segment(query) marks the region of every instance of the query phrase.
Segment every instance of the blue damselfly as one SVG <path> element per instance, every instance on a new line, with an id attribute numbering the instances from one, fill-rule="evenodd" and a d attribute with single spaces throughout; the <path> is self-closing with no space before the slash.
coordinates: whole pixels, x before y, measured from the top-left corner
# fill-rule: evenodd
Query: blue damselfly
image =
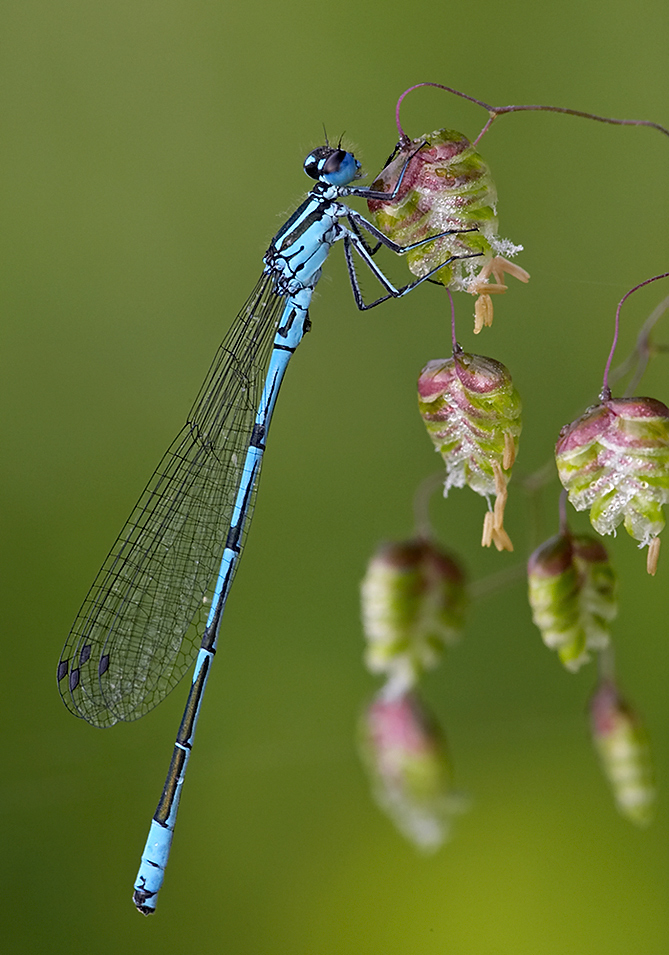
<path id="1" fill-rule="evenodd" d="M 287 363 L 310 325 L 308 308 L 325 260 L 335 242 L 342 240 L 356 305 L 363 310 L 408 293 L 453 259 L 448 257 L 427 275 L 397 289 L 375 264 L 373 256 L 382 245 L 399 254 L 452 232 L 440 233 L 403 249 L 340 200 L 349 197 L 394 198 L 413 155 L 409 157 L 391 194 L 349 185 L 360 176 L 360 163 L 348 151 L 327 145 L 311 151 L 304 164 L 305 172 L 317 181 L 303 203 L 274 237 L 266 254 L 262 276 L 221 345 L 184 426 L 162 460 L 103 565 L 77 617 L 58 665 L 58 683 L 63 700 L 72 713 L 102 728 L 141 717 L 165 697 L 189 668 L 199 642 L 193 678 L 163 792 L 153 820 L 135 885 L 134 902 L 143 914 L 153 913 L 168 857 L 181 791 L 205 687 L 216 648 L 222 614 L 248 528 L 270 420 Z M 384 293 L 371 303 L 364 303 L 353 263 L 354 249 L 380 282 Z M 375 246 L 364 239 L 363 232 L 372 236 Z"/>

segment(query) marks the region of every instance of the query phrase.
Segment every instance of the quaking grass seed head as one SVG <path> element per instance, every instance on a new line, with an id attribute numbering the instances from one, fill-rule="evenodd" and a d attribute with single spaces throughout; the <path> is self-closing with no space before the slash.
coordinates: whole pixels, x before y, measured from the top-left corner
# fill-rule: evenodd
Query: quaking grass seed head
<path id="1" fill-rule="evenodd" d="M 495 506 L 486 514 L 482 542 L 485 547 L 493 542 L 498 550 L 512 550 L 513 546 L 503 525 L 508 483 L 517 451 L 522 426 L 521 417 L 522 403 L 508 371 L 500 362 L 487 357 L 466 353 L 458 349 L 451 358 L 431 361 L 423 368 L 418 381 L 419 409 L 429 435 L 446 466 L 445 496 L 452 487 L 468 487 L 488 500 L 495 495 Z"/>
<path id="2" fill-rule="evenodd" d="M 385 674 L 395 691 L 413 686 L 425 671 L 437 665 L 447 646 L 457 641 L 463 629 L 467 598 L 464 573 L 454 558 L 430 541 L 415 539 L 403 542 L 392 542 L 381 545 L 370 560 L 361 587 L 361 603 L 363 626 L 366 642 L 365 662 L 370 672 Z"/>
<path id="3" fill-rule="evenodd" d="M 462 810 L 462 802 L 452 793 L 452 768 L 445 740 L 434 718 L 415 693 L 407 693 L 390 699 L 380 693 L 368 706 L 361 717 L 360 732 L 362 756 L 370 777 L 376 802 L 408 840 L 424 851 L 435 851 L 448 837 L 453 813 Z"/>
<path id="4" fill-rule="evenodd" d="M 638 714 L 621 697 L 614 680 L 603 680 L 591 698 L 589 706 L 592 738 L 604 772 L 610 784 L 619 813 L 637 825 L 646 827 L 652 820 L 656 793 L 648 738 Z"/>
<path id="5" fill-rule="evenodd" d="M 528 561 L 528 596 L 534 622 L 539 629 L 545 645 L 555 650 L 566 669 L 575 672 L 590 659 L 588 650 L 600 651 L 608 645 L 610 636 L 610 624 L 617 614 L 617 580 L 606 551 L 602 544 L 592 536 L 560 533 L 545 542 L 533 552 Z"/>
<path id="6" fill-rule="evenodd" d="M 408 159 L 412 157 L 404 173 L 398 195 L 394 200 L 368 200 L 369 209 L 375 223 L 383 232 L 400 245 L 407 246 L 441 232 L 452 230 L 464 230 L 423 245 L 407 253 L 407 263 L 413 274 L 421 278 L 451 256 L 461 257 L 437 272 L 433 278 L 453 290 L 467 291 L 477 296 L 475 308 L 475 332 L 492 323 L 493 307 L 491 294 L 505 292 L 504 273 L 527 283 L 529 274 L 507 259 L 523 249 L 497 234 L 497 192 L 488 166 L 465 136 L 453 130 L 441 129 L 416 139 L 403 141 L 394 157 L 370 187 L 376 191 L 392 192 Z"/>
<path id="7" fill-rule="evenodd" d="M 669 408 L 657 399 L 644 397 L 610 398 L 590 407 L 575 421 L 562 429 L 556 448 L 556 460 L 559 477 L 577 511 L 588 509 L 592 526 L 602 535 L 613 533 L 622 522 L 628 534 L 640 542 L 640 546 L 649 546 L 648 571 L 654 574 L 659 553 L 659 535 L 665 524 L 662 508 L 669 500 Z"/>

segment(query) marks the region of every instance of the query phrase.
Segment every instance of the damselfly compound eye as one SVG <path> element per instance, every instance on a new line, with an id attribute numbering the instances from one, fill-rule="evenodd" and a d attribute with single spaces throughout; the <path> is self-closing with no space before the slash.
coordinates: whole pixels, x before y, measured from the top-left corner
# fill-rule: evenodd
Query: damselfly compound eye
<path id="1" fill-rule="evenodd" d="M 328 147 L 320 147 L 319 149 L 315 150 L 306 157 L 304 163 L 304 170 L 307 175 L 316 180 L 318 179 L 320 174 L 319 169 L 319 164 L 322 158 L 318 155 Z"/>
<path id="2" fill-rule="evenodd" d="M 311 178 L 323 181 L 330 185 L 343 186 L 354 180 L 361 165 L 351 153 L 341 149 L 328 146 L 322 146 L 312 151 L 306 158 L 304 164 L 304 170 Z"/>
<path id="3" fill-rule="evenodd" d="M 306 157 L 304 164 L 305 172 L 313 179 L 335 175 L 339 172 L 340 167 L 348 155 L 344 150 L 327 146 L 323 146 L 315 149 Z"/>
<path id="4" fill-rule="evenodd" d="M 322 175 L 330 175 L 335 174 L 339 171 L 340 167 L 348 155 L 345 151 L 338 149 L 333 151 L 329 157 L 324 162 L 322 166 Z"/>

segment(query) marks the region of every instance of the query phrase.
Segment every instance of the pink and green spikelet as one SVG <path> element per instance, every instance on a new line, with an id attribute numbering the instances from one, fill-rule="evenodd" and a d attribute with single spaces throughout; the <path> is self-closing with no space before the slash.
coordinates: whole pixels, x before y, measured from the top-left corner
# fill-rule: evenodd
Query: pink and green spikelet
<path id="1" fill-rule="evenodd" d="M 460 351 L 450 358 L 430 361 L 422 370 L 418 381 L 419 408 L 431 439 L 444 460 L 447 472 L 445 488 L 468 486 L 482 496 L 495 494 L 495 462 L 508 482 L 522 427 L 521 417 L 522 405 L 520 397 L 505 366 L 493 359 Z M 506 462 L 509 456 L 509 439 L 513 446 L 511 465 Z"/>
<path id="2" fill-rule="evenodd" d="M 593 536 L 562 533 L 549 539 L 533 552 L 528 561 L 528 596 L 534 622 L 539 629 L 545 645 L 557 651 L 561 661 L 568 670 L 575 672 L 589 660 L 588 650 L 602 650 L 609 644 L 610 625 L 617 613 L 617 580 L 605 549 Z"/>
<path id="3" fill-rule="evenodd" d="M 503 528 L 503 514 L 506 497 L 506 488 L 517 451 L 522 425 L 521 418 L 522 402 L 506 367 L 493 359 L 464 352 L 458 349 L 451 358 L 431 361 L 422 370 L 418 384 L 419 409 L 436 450 L 441 454 L 446 467 L 445 496 L 451 488 L 468 486 L 477 493 L 489 499 L 491 495 L 496 495 L 494 541 L 498 549 L 513 549 Z"/>
<path id="4" fill-rule="evenodd" d="M 456 562 L 436 545 L 426 540 L 416 539 L 403 542 L 392 542 L 381 545 L 369 562 L 361 587 L 361 599 L 363 626 L 367 643 L 365 662 L 370 671 L 387 675 L 394 690 L 411 688 L 426 670 L 433 668 L 440 660 L 447 646 L 457 641 L 463 629 L 467 599 L 464 574 Z"/>
<path id="5" fill-rule="evenodd" d="M 393 190 L 407 159 L 415 153 L 405 172 L 397 198 L 393 201 L 368 200 L 369 209 L 377 226 L 398 244 L 406 246 L 439 232 L 462 229 L 479 230 L 465 234 L 447 236 L 407 253 L 408 268 L 419 278 L 450 256 L 467 256 L 476 253 L 479 257 L 453 262 L 434 276 L 445 285 L 458 290 L 467 290 L 478 274 L 496 256 L 513 256 L 523 248 L 497 236 L 497 194 L 488 165 L 464 135 L 455 131 L 442 129 L 402 144 L 397 153 L 372 185 L 373 190 L 389 192 Z"/>
<path id="6" fill-rule="evenodd" d="M 589 509 L 592 526 L 602 535 L 613 533 L 622 521 L 628 534 L 644 545 L 648 545 L 659 535 L 665 524 L 662 506 L 669 501 L 669 408 L 658 400 L 644 397 L 607 399 L 591 407 L 576 421 L 562 429 L 556 448 L 556 461 L 560 480 L 568 492 L 570 501 L 577 510 Z"/>
<path id="7" fill-rule="evenodd" d="M 462 810 L 462 801 L 452 793 L 452 769 L 444 737 L 434 719 L 415 693 L 407 693 L 391 698 L 381 693 L 366 708 L 361 721 L 362 754 L 371 779 L 377 803 L 391 818 L 399 830 L 418 847 L 426 851 L 435 851 L 448 835 L 452 814 Z"/>
<path id="8" fill-rule="evenodd" d="M 603 680 L 591 698 L 589 706 L 592 736 L 604 772 L 611 786 L 619 813 L 639 826 L 647 826 L 652 820 L 656 793 L 648 738 L 638 715 L 621 697 L 613 680 Z"/>

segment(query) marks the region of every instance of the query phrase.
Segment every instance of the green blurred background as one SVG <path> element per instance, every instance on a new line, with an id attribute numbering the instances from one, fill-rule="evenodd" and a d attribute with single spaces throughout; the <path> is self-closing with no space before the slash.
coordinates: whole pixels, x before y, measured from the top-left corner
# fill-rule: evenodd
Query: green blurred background
<path id="1" fill-rule="evenodd" d="M 2 948 L 11 953 L 228 952 L 238 955 L 572 955 L 660 955 L 669 951 L 667 552 L 653 581 L 627 534 L 610 543 L 623 588 L 615 635 L 621 685 L 644 715 L 652 740 L 660 789 L 656 822 L 641 832 L 618 816 L 590 748 L 583 716 L 595 669 L 571 677 L 539 642 L 519 583 L 474 607 L 465 641 L 428 682 L 425 694 L 447 728 L 459 785 L 473 800 L 450 845 L 427 860 L 405 844 L 371 802 L 353 741 L 357 714 L 377 683 L 362 668 L 357 583 L 378 540 L 410 534 L 413 489 L 438 463 L 415 409 L 415 377 L 425 361 L 448 354 L 444 295 L 432 287 L 362 316 L 354 306 L 339 248 L 331 258 L 311 309 L 313 329 L 289 369 L 274 422 L 252 534 L 232 595 L 185 792 L 167 880 L 154 918 L 142 920 L 129 900 L 137 864 L 168 762 L 187 686 L 139 723 L 100 732 L 70 717 L 58 698 L 54 676 L 59 650 L 92 578 L 155 464 L 182 422 L 224 332 L 256 281 L 266 244 L 309 186 L 300 166 L 309 148 L 343 131 L 370 173 L 377 172 L 395 142 L 394 105 L 401 90 L 424 79 L 446 83 L 493 103 L 542 102 L 669 124 L 668 6 L 660 0 L 507 4 L 305 3 L 120 0 L 5 0 L 0 15 L 2 150 L 2 583 L 4 590 Z M 495 324 L 476 341 L 471 334 L 472 299 L 458 296 L 459 338 L 509 365 L 527 408 L 518 471 L 527 474 L 549 458 L 558 430 L 597 395 L 616 303 L 628 287 L 667 268 L 668 139 L 649 129 L 617 129 L 562 116 L 527 114 L 500 119 L 481 145 L 500 191 L 500 233 L 522 244 L 532 281 L 497 299 Z M 507 513 L 516 554 L 480 553 L 481 499 L 464 491 L 432 506 L 440 538 L 462 554 L 474 578 L 522 561 L 530 544 L 526 501 L 516 493 Z M 433 89 L 409 96 L 403 111 L 404 127 L 414 135 L 447 125 L 474 137 L 486 118 L 482 110 Z M 632 346 L 639 324 L 669 288 L 659 284 L 634 296 L 624 311 L 621 356 Z M 666 359 L 657 359 L 640 390 L 669 402 Z M 556 486 L 544 493 L 543 535 L 555 531 Z M 403 266 L 385 258 L 390 273 L 403 281 Z"/>

